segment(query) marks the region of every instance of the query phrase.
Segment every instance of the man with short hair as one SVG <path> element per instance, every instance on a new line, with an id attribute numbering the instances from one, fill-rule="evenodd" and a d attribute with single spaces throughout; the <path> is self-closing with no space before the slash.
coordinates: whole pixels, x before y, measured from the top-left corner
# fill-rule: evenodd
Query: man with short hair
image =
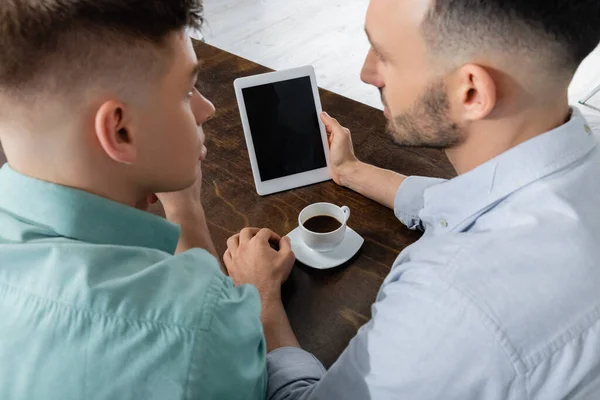
<path id="1" fill-rule="evenodd" d="M 203 17 L 201 0 L 7 0 L 0 2 L 0 139 L 9 163 L 0 168 L 0 399 L 13 399 L 263 399 L 266 391 L 265 345 L 260 322 L 260 301 L 255 287 L 236 286 L 221 272 L 200 200 L 202 160 L 207 156 L 202 125 L 215 114 L 214 106 L 195 89 L 199 64 L 186 30 L 199 27 Z M 156 194 L 164 206 L 168 221 L 135 208 L 146 208 Z"/>
<path id="2" fill-rule="evenodd" d="M 407 227 L 424 231 L 424 237 L 401 253 L 384 282 L 372 310 L 372 317 L 328 371 L 310 354 L 300 349 L 281 303 L 280 287 L 292 268 L 293 261 L 282 262 L 269 247 L 267 232 L 247 229 L 230 239 L 224 261 L 235 284 L 257 284 L 262 301 L 262 319 L 268 347 L 269 399 L 355 399 L 466 400 L 569 399 L 594 400 L 600 397 L 600 153 L 595 136 L 578 111 L 568 106 L 567 89 L 578 64 L 600 43 L 600 3 L 596 0 L 371 0 L 365 26 L 372 45 L 362 73 L 363 80 L 381 90 L 393 137 L 399 145 L 443 148 L 459 176 L 450 180 L 405 176 L 361 163 L 354 154 L 349 131 L 328 115 L 322 115 L 330 137 L 332 172 L 334 181 L 390 207 Z"/>

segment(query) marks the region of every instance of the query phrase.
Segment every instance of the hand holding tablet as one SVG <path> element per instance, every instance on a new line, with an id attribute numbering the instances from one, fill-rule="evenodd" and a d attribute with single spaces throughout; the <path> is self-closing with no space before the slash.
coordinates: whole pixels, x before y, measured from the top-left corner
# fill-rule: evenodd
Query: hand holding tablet
<path id="1" fill-rule="evenodd" d="M 266 195 L 324 181 L 331 179 L 329 168 L 329 149 L 325 128 L 319 117 L 321 107 L 314 69 L 311 66 L 237 79 L 234 84 L 257 191 L 259 195 Z"/>

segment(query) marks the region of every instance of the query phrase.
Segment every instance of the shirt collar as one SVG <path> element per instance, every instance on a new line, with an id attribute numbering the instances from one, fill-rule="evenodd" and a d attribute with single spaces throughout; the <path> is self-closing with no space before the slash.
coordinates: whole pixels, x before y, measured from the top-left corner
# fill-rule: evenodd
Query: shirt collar
<path id="1" fill-rule="evenodd" d="M 424 194 L 424 206 L 420 216 L 423 222 L 434 227 L 435 232 L 448 232 L 460 230 L 472 222 L 474 216 L 480 215 L 517 190 L 533 182 L 560 170 L 583 158 L 596 147 L 597 142 L 585 119 L 578 110 L 573 109 L 570 121 L 555 129 L 523 143 L 470 171 L 453 179 L 427 189 Z"/>
<path id="2" fill-rule="evenodd" d="M 22 175 L 6 164 L 0 170 L 0 208 L 6 210 L 17 218 L 39 225 L 53 234 L 93 244 L 133 246 L 155 249 L 174 254 L 180 234 L 179 227 L 157 216 L 91 194 L 87 192 L 50 183 Z"/>

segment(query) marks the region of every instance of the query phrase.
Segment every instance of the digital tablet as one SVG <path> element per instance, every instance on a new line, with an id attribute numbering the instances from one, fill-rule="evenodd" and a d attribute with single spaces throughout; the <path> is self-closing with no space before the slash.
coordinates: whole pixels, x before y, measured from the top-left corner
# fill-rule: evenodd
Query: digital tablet
<path id="1" fill-rule="evenodd" d="M 324 181 L 331 179 L 329 169 L 329 151 L 326 130 L 319 116 L 322 111 L 314 69 L 310 66 L 264 74 L 237 79 L 234 84 L 257 192 L 262 196 Z"/>

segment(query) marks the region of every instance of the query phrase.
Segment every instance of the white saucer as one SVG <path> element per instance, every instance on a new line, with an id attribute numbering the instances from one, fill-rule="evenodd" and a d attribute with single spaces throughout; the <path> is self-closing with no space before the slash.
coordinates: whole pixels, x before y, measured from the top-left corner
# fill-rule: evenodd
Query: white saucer
<path id="1" fill-rule="evenodd" d="M 333 268 L 345 263 L 351 259 L 360 249 L 364 243 L 364 239 L 348 226 L 344 239 L 335 249 L 325 252 L 318 252 L 311 249 L 301 240 L 299 227 L 295 229 L 287 235 L 291 239 L 293 252 L 294 252 L 297 260 L 310 267 L 323 270 Z"/>

